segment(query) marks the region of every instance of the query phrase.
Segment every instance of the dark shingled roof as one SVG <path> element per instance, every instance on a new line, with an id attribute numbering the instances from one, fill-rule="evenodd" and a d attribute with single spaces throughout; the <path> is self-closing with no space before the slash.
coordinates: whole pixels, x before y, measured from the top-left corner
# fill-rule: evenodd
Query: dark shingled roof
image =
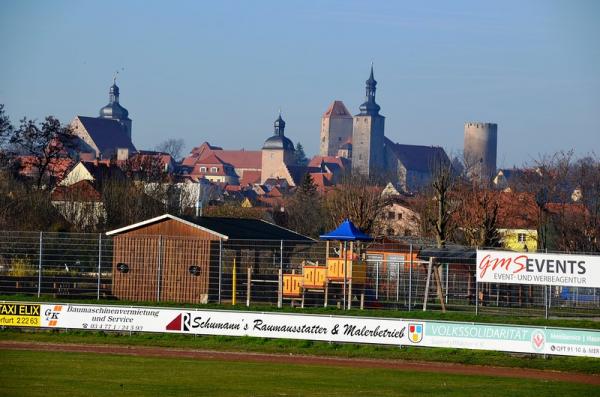
<path id="1" fill-rule="evenodd" d="M 418 255 L 419 259 L 428 261 L 430 258 L 434 258 L 434 263 L 471 264 L 476 264 L 476 249 L 469 247 L 448 247 L 446 248 L 425 248 L 420 251 Z"/>
<path id="2" fill-rule="evenodd" d="M 165 214 L 160 216 L 107 232 L 106 235 L 116 235 L 143 228 L 148 225 L 159 223 L 170 219 L 178 222 L 187 224 L 193 227 L 196 226 L 221 237 L 230 240 L 250 240 L 257 241 L 274 240 L 281 241 L 279 240 L 307 243 L 313 243 L 315 240 L 287 229 L 278 226 L 259 219 L 230 218 L 224 217 L 177 217 L 169 214 Z"/>
<path id="3" fill-rule="evenodd" d="M 445 163 L 450 161 L 443 148 L 434 146 L 411 145 L 395 143 L 385 137 L 385 142 L 386 146 L 390 147 L 395 154 L 405 167 L 408 170 L 426 173 L 431 172 L 430 168 L 433 160 L 440 159 Z"/>
<path id="4" fill-rule="evenodd" d="M 118 121 L 109 119 L 97 118 L 82 116 L 78 116 L 79 119 L 102 154 L 103 152 L 114 151 L 118 148 L 128 148 L 131 154 L 136 151 L 136 149 L 122 126 Z"/>
<path id="5" fill-rule="evenodd" d="M 316 242 L 305 236 L 262 220 L 254 219 L 231 218 L 221 217 L 202 217 L 198 218 L 188 217 L 182 217 L 187 221 L 227 236 L 233 240 L 286 240 L 291 241 Z"/>

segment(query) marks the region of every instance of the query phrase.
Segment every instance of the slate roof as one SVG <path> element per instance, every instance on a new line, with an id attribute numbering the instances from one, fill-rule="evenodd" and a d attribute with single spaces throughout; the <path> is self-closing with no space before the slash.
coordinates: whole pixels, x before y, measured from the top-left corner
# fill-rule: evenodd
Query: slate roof
<path id="1" fill-rule="evenodd" d="M 132 153 L 137 150 L 127 135 L 122 126 L 118 121 L 109 119 L 98 118 L 82 116 L 77 116 L 95 144 L 101 153 L 109 151 L 113 151 L 117 148 L 127 148 Z"/>
<path id="2" fill-rule="evenodd" d="M 436 159 L 441 159 L 445 163 L 450 161 L 444 149 L 440 147 L 434 146 L 411 145 L 395 143 L 385 137 L 385 142 L 386 146 L 390 147 L 396 156 L 402 163 L 407 170 L 427 173 L 431 172 L 431 162 Z"/>

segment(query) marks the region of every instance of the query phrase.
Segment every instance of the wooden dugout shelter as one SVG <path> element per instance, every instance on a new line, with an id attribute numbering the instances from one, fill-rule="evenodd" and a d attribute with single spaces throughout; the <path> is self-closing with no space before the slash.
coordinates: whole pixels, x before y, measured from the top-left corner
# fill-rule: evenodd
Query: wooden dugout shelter
<path id="1" fill-rule="evenodd" d="M 117 299 L 137 301 L 165 301 L 195 303 L 205 303 L 218 300 L 221 278 L 222 253 L 224 249 L 235 250 L 237 256 L 240 250 L 239 242 L 244 240 L 244 246 L 251 246 L 257 249 L 272 246 L 274 241 L 281 241 L 299 243 L 315 243 L 310 238 L 262 220 L 214 217 L 182 218 L 167 214 L 107 232 L 107 236 L 113 236 L 113 294 Z"/>

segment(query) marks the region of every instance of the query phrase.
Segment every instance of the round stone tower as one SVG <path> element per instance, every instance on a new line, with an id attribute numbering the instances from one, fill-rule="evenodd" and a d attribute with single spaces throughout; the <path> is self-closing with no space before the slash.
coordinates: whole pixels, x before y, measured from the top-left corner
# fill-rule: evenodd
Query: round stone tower
<path id="1" fill-rule="evenodd" d="M 464 157 L 466 172 L 472 177 L 477 177 L 491 179 L 496 172 L 497 146 L 497 124 L 493 123 L 475 122 L 466 122 L 464 126 Z"/>

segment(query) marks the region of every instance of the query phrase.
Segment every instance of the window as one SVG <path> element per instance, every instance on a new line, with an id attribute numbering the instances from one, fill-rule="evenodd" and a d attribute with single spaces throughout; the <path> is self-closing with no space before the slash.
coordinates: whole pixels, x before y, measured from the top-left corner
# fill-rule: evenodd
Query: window
<path id="1" fill-rule="evenodd" d="M 200 172 L 206 172 L 206 167 L 200 167 Z"/>
<path id="2" fill-rule="evenodd" d="M 522 243 L 525 242 L 526 242 L 526 234 L 524 233 L 518 233 L 518 242 Z"/>
<path id="3" fill-rule="evenodd" d="M 211 172 L 218 172 L 218 167 L 211 167 Z"/>
<path id="4" fill-rule="evenodd" d="M 397 219 L 400 220 L 402 219 L 402 213 L 398 213 L 397 215 Z"/>
<path id="5" fill-rule="evenodd" d="M 395 216 L 395 213 L 393 211 L 389 211 L 388 214 L 388 219 L 390 220 L 394 220 Z"/>

